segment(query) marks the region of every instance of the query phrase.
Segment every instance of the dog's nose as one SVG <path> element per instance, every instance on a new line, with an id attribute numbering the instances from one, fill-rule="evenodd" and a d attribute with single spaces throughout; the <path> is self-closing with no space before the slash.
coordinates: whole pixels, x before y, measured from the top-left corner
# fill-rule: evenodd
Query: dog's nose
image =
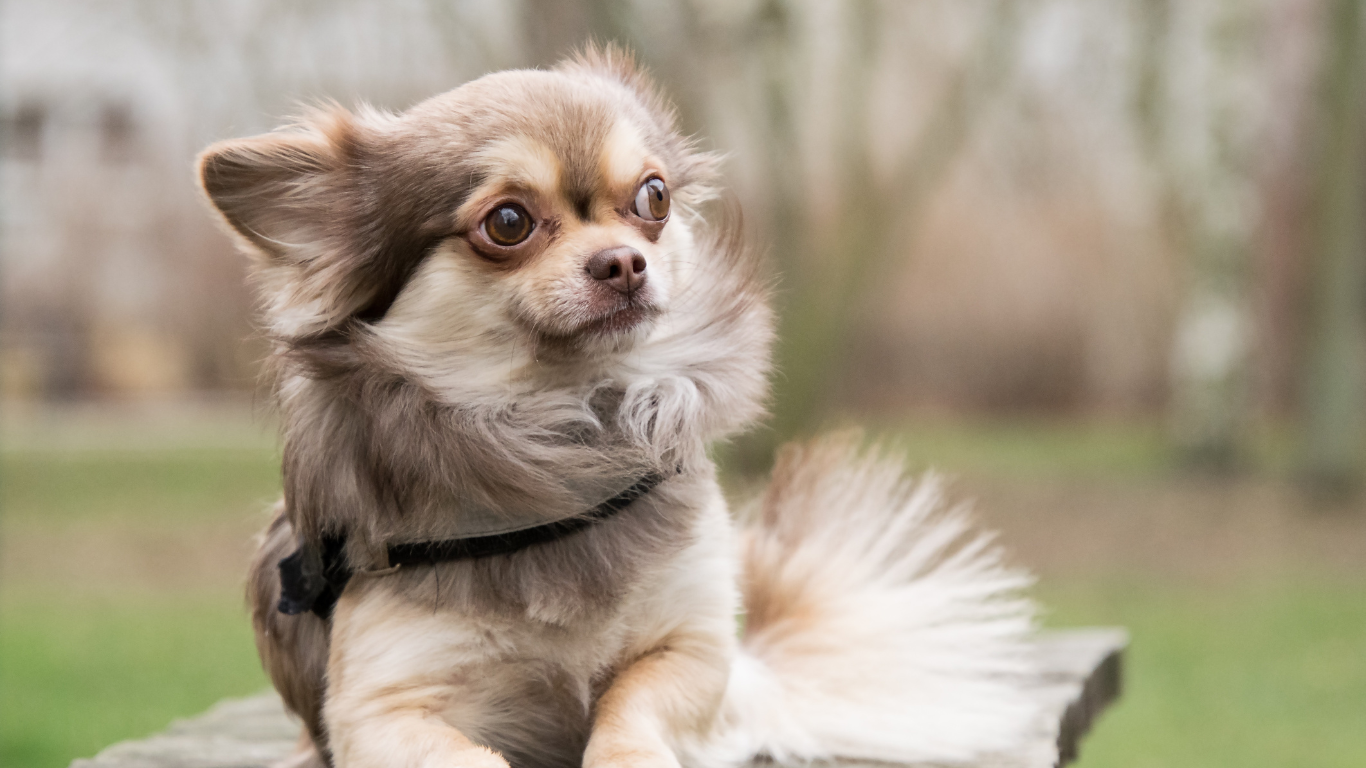
<path id="1" fill-rule="evenodd" d="M 587 271 L 592 278 L 605 283 L 622 294 L 630 294 L 640 289 L 645 284 L 647 263 L 643 255 L 637 249 L 627 246 L 617 246 L 600 251 L 592 256 L 587 263 Z"/>

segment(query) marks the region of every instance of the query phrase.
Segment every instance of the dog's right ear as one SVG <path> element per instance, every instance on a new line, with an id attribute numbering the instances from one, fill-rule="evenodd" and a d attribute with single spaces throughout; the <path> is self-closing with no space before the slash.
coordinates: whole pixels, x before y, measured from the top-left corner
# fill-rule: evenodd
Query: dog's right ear
<path id="1" fill-rule="evenodd" d="M 361 144 L 355 119 L 342 108 L 317 113 L 298 125 L 263 135 L 215 143 L 200 154 L 197 163 L 198 179 L 206 196 L 231 230 L 256 258 L 255 272 L 270 327 L 288 336 L 323 331 L 369 300 L 356 279 L 353 232 L 356 209 L 352 173 Z"/>

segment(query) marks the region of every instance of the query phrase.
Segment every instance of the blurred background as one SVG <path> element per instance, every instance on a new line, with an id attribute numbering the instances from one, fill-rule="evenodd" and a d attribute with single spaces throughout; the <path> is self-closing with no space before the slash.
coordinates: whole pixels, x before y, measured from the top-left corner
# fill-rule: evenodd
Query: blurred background
<path id="1" fill-rule="evenodd" d="M 209 141 L 270 130 L 304 104 L 326 99 L 400 109 L 492 69 L 550 65 L 589 39 L 628 44 L 677 103 L 684 128 L 727 156 L 726 179 L 776 266 L 782 337 L 771 420 L 721 452 L 737 500 L 761 478 L 776 444 L 833 425 L 860 424 L 904 447 L 914 467 L 946 470 L 1022 563 L 1036 571 L 1047 625 L 1122 624 L 1134 633 L 1125 698 L 1083 746 L 1081 766 L 1366 766 L 1366 461 L 1366 13 L 1357 0 L 299 0 L 0 0 L 0 686 L 0 765 L 56 766 L 263 686 L 239 592 L 250 539 L 279 489 L 277 442 L 256 374 L 265 347 L 253 333 L 243 260 L 217 231 L 194 189 L 190 160 Z"/>

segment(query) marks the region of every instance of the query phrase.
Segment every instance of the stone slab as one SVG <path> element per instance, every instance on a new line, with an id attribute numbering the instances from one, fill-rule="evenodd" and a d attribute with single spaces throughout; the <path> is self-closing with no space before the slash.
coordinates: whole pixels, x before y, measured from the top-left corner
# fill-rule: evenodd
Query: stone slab
<path id="1" fill-rule="evenodd" d="M 225 700 L 199 716 L 174 722 L 166 731 L 146 739 L 117 743 L 92 758 L 76 760 L 70 768 L 264 768 L 293 752 L 300 728 L 286 713 L 274 692 L 241 699 Z M 1037 645 L 1042 673 L 1035 690 L 1047 713 L 1038 733 L 1039 745 L 1056 744 L 1060 766 L 1076 759 L 1080 742 L 1101 712 L 1121 695 L 1122 657 L 1128 643 L 1127 633 L 1121 629 L 1096 628 L 1042 632 Z M 1000 755 L 985 761 L 975 768 L 1015 768 L 1032 762 L 1021 756 Z"/>

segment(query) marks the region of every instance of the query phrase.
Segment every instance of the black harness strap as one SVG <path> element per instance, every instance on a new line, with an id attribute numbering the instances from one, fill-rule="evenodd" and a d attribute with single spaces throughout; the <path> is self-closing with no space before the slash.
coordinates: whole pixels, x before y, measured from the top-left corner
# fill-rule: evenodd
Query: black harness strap
<path id="1" fill-rule="evenodd" d="M 651 491 L 664 480 L 664 475 L 652 474 L 642 478 L 620 493 L 580 515 L 546 524 L 506 533 L 437 541 L 391 544 L 387 548 L 390 567 L 434 564 L 511 554 L 533 546 L 550 543 L 575 534 L 611 517 Z M 346 561 L 344 535 L 323 538 L 321 552 L 309 553 L 305 544 L 279 562 L 281 593 L 278 610 L 290 616 L 310 611 L 328 620 L 339 597 L 354 573 Z"/>

